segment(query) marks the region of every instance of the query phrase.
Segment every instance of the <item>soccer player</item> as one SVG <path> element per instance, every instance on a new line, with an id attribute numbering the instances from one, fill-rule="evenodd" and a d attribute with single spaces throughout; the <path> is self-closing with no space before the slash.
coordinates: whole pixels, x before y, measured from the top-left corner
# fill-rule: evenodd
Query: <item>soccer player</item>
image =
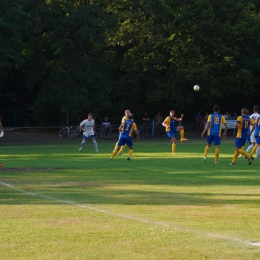
<path id="1" fill-rule="evenodd" d="M 95 121 L 96 120 L 92 119 L 92 115 L 91 113 L 88 114 L 88 118 L 84 120 L 80 123 L 80 127 L 83 132 L 82 142 L 81 143 L 81 147 L 79 149 L 80 152 L 83 148 L 88 137 L 92 140 L 94 147 L 97 153 L 98 151 L 98 145 L 95 139 Z"/>
<path id="2" fill-rule="evenodd" d="M 253 134 L 255 137 L 255 141 L 256 141 L 255 145 L 252 150 L 250 154 L 251 157 L 257 149 L 258 150 L 259 150 L 260 144 L 260 117 L 257 117 L 255 121 L 256 126 L 255 130 Z"/>
<path id="3" fill-rule="evenodd" d="M 246 150 L 247 153 L 250 153 L 252 150 L 256 142 L 255 134 L 253 132 L 250 136 L 250 140 L 251 144 Z M 249 115 L 251 116 L 249 117 L 253 119 L 253 121 L 257 121 L 255 120 L 260 116 L 259 113 L 259 108 L 258 106 L 254 106 L 253 109 L 253 114 Z M 252 130 L 252 126 L 250 124 L 250 131 Z"/>
<path id="4" fill-rule="evenodd" d="M 129 114 L 131 114 L 130 110 L 125 110 L 125 117 L 124 115 L 121 121 L 121 124 L 125 122 L 128 118 Z M 126 146 L 126 144 L 122 146 L 117 154 L 120 155 L 122 154 Z M 118 145 L 118 141 L 115 146 L 114 150 L 116 150 Z M 121 134 L 121 133 L 119 130 L 119 139 Z"/>
<path id="5" fill-rule="evenodd" d="M 253 157 L 245 152 L 243 148 L 243 145 L 244 147 L 246 141 L 247 135 L 251 135 L 254 129 L 255 129 L 255 125 L 252 119 L 248 116 L 248 112 L 247 108 L 242 108 L 241 112 L 241 116 L 238 117 L 236 121 L 235 126 L 237 129 L 237 134 L 235 143 L 236 149 L 235 148 L 235 153 L 232 160 L 229 164 L 231 165 L 235 165 L 236 160 L 239 154 L 240 153 L 245 156 L 248 160 L 248 164 L 250 165 L 252 163 L 253 159 Z M 248 134 L 248 130 L 250 125 L 253 125 L 252 129 Z"/>
<path id="6" fill-rule="evenodd" d="M 219 155 L 219 146 L 221 143 L 221 139 L 222 125 L 225 125 L 225 129 L 223 134 L 222 135 L 223 139 L 224 137 L 225 139 L 228 128 L 225 117 L 223 115 L 219 114 L 220 109 L 218 105 L 215 105 L 213 108 L 214 113 L 208 116 L 207 122 L 203 131 L 201 135 L 203 137 L 207 130 L 207 144 L 204 151 L 204 160 L 206 164 L 207 162 L 207 155 L 209 151 L 210 147 L 212 143 L 213 142 L 215 146 L 215 163 L 218 163 Z"/>
<path id="7" fill-rule="evenodd" d="M 121 132 L 117 146 L 117 147 L 112 153 L 110 160 L 112 160 L 115 156 L 121 146 L 128 145 L 129 149 L 127 160 L 130 160 L 131 156 L 132 156 L 133 150 L 132 134 L 133 130 L 137 136 L 137 139 L 139 139 L 139 134 L 137 130 L 137 127 L 134 121 L 133 120 L 133 116 L 132 114 L 128 114 L 128 119 L 121 123 L 119 130 Z"/>
<path id="8" fill-rule="evenodd" d="M 183 142 L 183 141 L 187 141 L 189 139 L 184 138 L 184 127 L 182 126 L 176 126 L 175 122 L 179 122 L 183 120 L 184 115 L 182 114 L 180 118 L 176 118 L 175 115 L 175 111 L 173 110 L 170 111 L 170 116 L 169 116 L 163 121 L 162 125 L 166 128 L 166 132 L 167 136 L 171 139 L 172 143 L 172 155 L 175 155 L 176 149 L 176 139 L 175 137 L 176 131 L 180 131 L 180 135 L 181 137 L 180 141 Z"/>

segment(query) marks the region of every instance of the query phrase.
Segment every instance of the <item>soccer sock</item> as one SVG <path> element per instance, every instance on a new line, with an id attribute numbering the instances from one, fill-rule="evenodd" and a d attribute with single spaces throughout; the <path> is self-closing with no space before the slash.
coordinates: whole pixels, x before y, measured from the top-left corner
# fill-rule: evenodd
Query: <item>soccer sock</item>
<path id="1" fill-rule="evenodd" d="M 180 130 L 180 135 L 181 139 L 184 138 L 184 130 Z"/>
<path id="2" fill-rule="evenodd" d="M 215 150 L 215 162 L 218 162 L 219 156 L 219 151 L 220 153 L 219 147 L 216 147 Z"/>
<path id="3" fill-rule="evenodd" d="M 113 153 L 112 151 L 111 159 L 113 159 L 115 156 L 117 152 L 117 149 L 114 149 Z"/>
<path id="4" fill-rule="evenodd" d="M 119 151 L 120 154 L 123 153 L 124 150 L 126 146 L 126 143 L 123 147 L 122 145 Z"/>
<path id="5" fill-rule="evenodd" d="M 173 143 L 172 146 L 172 153 L 175 153 L 176 151 L 176 144 Z"/>
<path id="6" fill-rule="evenodd" d="M 210 146 L 206 145 L 204 152 L 204 157 L 206 158 L 210 148 Z"/>
<path id="7" fill-rule="evenodd" d="M 235 153 L 232 160 L 232 163 L 235 163 L 237 158 L 239 154 L 239 151 L 237 150 L 235 150 Z"/>
<path id="8" fill-rule="evenodd" d="M 259 146 L 255 145 L 252 150 L 250 154 L 249 155 L 250 157 L 254 154 L 258 147 Z"/>
<path id="9" fill-rule="evenodd" d="M 252 143 L 246 150 L 247 153 L 250 153 L 252 150 L 254 146 Z"/>
<path id="10" fill-rule="evenodd" d="M 118 140 L 115 145 L 114 149 L 115 151 L 118 145 Z"/>
<path id="11" fill-rule="evenodd" d="M 133 149 L 129 149 L 128 156 L 129 157 L 131 157 L 133 153 Z"/>
<path id="12" fill-rule="evenodd" d="M 83 148 L 85 144 L 85 141 L 82 141 L 81 146 L 81 148 Z"/>
<path id="13" fill-rule="evenodd" d="M 244 155 L 245 158 L 249 159 L 250 157 L 250 156 L 245 150 L 241 148 L 242 149 L 238 149 L 238 152 L 243 155 Z"/>
<path id="14" fill-rule="evenodd" d="M 98 145 L 96 141 L 97 140 L 93 140 L 93 144 L 96 151 L 98 151 Z"/>

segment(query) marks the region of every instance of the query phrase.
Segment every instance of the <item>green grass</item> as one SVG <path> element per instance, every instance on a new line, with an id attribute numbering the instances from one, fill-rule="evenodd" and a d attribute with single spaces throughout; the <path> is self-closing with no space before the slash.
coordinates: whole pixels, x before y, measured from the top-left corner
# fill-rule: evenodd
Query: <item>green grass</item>
<path id="1" fill-rule="evenodd" d="M 99 142 L 99 153 L 95 153 L 92 143 L 87 143 L 83 151 L 78 151 L 80 141 L 63 144 L 41 144 L 1 145 L 1 160 L 4 166 L 0 171 L 0 259 L 121 259 L 260 259 L 260 247 L 252 243 L 260 243 L 260 227 L 259 223 L 260 207 L 260 178 L 259 171 L 260 161 L 256 159 L 250 167 L 245 159 L 238 159 L 236 166 L 229 166 L 234 150 L 233 139 L 224 140 L 221 146 L 220 163 L 214 165 L 214 147 L 211 147 L 208 163 L 205 164 L 202 158 L 205 145 L 205 138 L 177 144 L 177 154 L 173 157 L 171 153 L 171 145 L 169 140 L 148 141 L 135 141 L 134 153 L 131 161 L 126 161 L 127 147 L 123 156 L 116 156 L 113 161 L 108 161 L 115 142 Z"/>

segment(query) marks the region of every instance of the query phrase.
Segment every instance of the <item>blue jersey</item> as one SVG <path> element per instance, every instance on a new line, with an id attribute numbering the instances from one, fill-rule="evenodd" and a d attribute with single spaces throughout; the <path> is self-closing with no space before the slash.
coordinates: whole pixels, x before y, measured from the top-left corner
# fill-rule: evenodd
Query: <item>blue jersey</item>
<path id="1" fill-rule="evenodd" d="M 209 116 L 207 121 L 210 125 L 208 129 L 208 135 L 217 136 L 221 136 L 222 125 L 227 123 L 224 117 L 224 116 L 218 113 L 214 113 L 210 115 Z"/>
<path id="2" fill-rule="evenodd" d="M 127 119 L 125 122 L 122 122 L 123 129 L 122 130 L 122 134 L 124 135 L 131 136 L 133 131 L 136 131 L 137 129 L 137 127 L 134 121 L 132 120 Z"/>
<path id="3" fill-rule="evenodd" d="M 254 123 L 256 124 L 256 128 L 254 132 L 255 137 L 256 136 L 260 136 L 260 117 L 258 117 L 255 121 Z"/>
<path id="4" fill-rule="evenodd" d="M 167 132 L 175 132 L 176 130 L 177 125 L 176 127 L 175 122 L 177 119 L 176 117 L 172 117 L 168 116 L 165 120 L 164 122 L 167 124 L 166 131 Z"/>
<path id="5" fill-rule="evenodd" d="M 246 139 L 248 135 L 247 135 L 249 127 L 254 123 L 252 119 L 253 118 L 251 118 L 247 115 L 241 115 L 243 116 L 239 116 L 237 119 L 238 128 L 237 132 L 237 136 L 235 137 L 240 138 Z"/>

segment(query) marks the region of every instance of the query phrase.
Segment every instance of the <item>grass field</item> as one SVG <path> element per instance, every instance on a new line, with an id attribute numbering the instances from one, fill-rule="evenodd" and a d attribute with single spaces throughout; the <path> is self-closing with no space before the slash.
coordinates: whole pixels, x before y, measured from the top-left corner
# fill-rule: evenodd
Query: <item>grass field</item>
<path id="1" fill-rule="evenodd" d="M 170 140 L 135 141 L 135 150 L 131 161 L 126 161 L 126 153 L 110 161 L 110 154 L 114 146 L 114 141 L 99 141 L 99 153 L 95 153 L 92 143 L 88 143 L 82 152 L 78 151 L 80 141 L 60 144 L 51 143 L 37 144 L 1 145 L 1 160 L 4 166 L 0 170 L 0 259 L 6 260 L 13 259 L 173 259 L 260 259 L 260 227 L 259 223 L 260 209 L 260 160 L 254 160 L 252 165 L 248 167 L 246 159 L 238 159 L 236 166 L 229 166 L 234 151 L 233 138 L 222 141 L 219 165 L 214 163 L 214 146 L 210 151 L 208 163 L 205 164 L 202 158 L 206 139 L 191 140 L 186 143 L 178 143 L 176 156 L 172 157 Z"/>

